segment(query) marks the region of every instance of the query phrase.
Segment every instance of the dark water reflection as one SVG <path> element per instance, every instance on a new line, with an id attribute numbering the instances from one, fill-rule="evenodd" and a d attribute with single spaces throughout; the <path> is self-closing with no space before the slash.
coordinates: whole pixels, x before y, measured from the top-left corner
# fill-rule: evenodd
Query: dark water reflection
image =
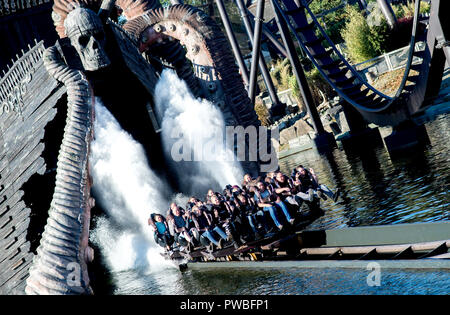
<path id="1" fill-rule="evenodd" d="M 289 172 L 295 166 L 299 164 L 314 168 L 320 180 L 331 188 L 339 187 L 342 192 L 342 198 L 337 204 L 327 201 L 323 203 L 323 208 L 327 210 L 326 215 L 315 223 L 311 228 L 338 228 L 350 226 L 427 222 L 445 220 L 450 220 L 450 198 L 448 194 L 450 183 L 450 147 L 448 143 L 450 132 L 450 116 L 440 116 L 434 121 L 426 124 L 427 131 L 430 139 L 430 144 L 414 151 L 405 156 L 391 158 L 382 144 L 371 147 L 357 148 L 351 152 L 340 149 L 336 149 L 327 155 L 320 155 L 310 152 L 305 154 L 292 156 L 280 162 L 281 171 Z"/>
<path id="2" fill-rule="evenodd" d="M 322 207 L 327 210 L 325 215 L 314 223 L 310 228 L 343 228 L 351 226 L 408 223 L 450 220 L 449 208 L 450 200 L 448 193 L 450 185 L 450 146 L 448 142 L 450 134 L 450 115 L 440 117 L 426 125 L 431 144 L 404 157 L 392 159 L 382 145 L 372 147 L 368 146 L 352 152 L 336 149 L 328 155 L 318 155 L 310 153 L 290 157 L 280 163 L 281 169 L 289 173 L 292 168 L 298 164 L 313 167 L 322 182 L 333 188 L 339 187 L 342 191 L 342 198 L 337 204 L 327 200 Z M 133 270 L 114 274 L 117 287 L 115 294 L 314 294 L 450 294 L 450 270 L 414 270 L 396 269 L 382 270 L 380 287 L 369 287 L 366 282 L 368 271 L 363 269 L 230 269 L 180 272 L 174 268 L 166 268 L 161 271 L 141 274 Z"/>
<path id="3" fill-rule="evenodd" d="M 178 270 L 171 269 L 145 276 L 140 276 L 130 271 L 116 274 L 117 281 L 122 284 L 115 294 L 131 294 L 220 295 L 248 294 L 265 295 L 273 294 L 277 295 L 312 294 L 437 294 L 448 294 L 450 286 L 450 272 L 446 270 L 394 269 L 382 270 L 380 281 L 380 286 L 367 286 L 368 271 L 364 269 L 311 269 L 285 268 L 281 269 L 224 269 L 197 271 L 189 271 L 182 274 Z"/>

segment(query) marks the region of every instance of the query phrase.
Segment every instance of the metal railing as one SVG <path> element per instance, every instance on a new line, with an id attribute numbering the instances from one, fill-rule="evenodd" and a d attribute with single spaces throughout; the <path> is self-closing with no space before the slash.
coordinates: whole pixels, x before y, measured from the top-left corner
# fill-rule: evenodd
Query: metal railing
<path id="1" fill-rule="evenodd" d="M 354 65 L 355 69 L 361 74 L 365 74 L 369 72 L 376 76 L 389 72 L 397 70 L 405 67 L 407 63 L 409 50 L 409 45 L 404 47 L 384 54 L 379 56 Z M 425 46 L 425 42 L 417 42 L 415 45 L 415 51 L 419 51 L 424 50 Z M 421 59 L 417 57 L 413 57 L 412 64 L 417 64 L 421 62 Z"/>
<path id="2" fill-rule="evenodd" d="M 288 90 L 284 90 L 277 93 L 279 100 L 284 103 L 288 106 L 297 106 L 297 102 L 294 96 L 293 97 L 293 93 L 292 89 L 286 89 Z M 262 98 L 262 101 L 266 108 L 270 109 L 273 104 L 269 96 L 267 96 Z"/>

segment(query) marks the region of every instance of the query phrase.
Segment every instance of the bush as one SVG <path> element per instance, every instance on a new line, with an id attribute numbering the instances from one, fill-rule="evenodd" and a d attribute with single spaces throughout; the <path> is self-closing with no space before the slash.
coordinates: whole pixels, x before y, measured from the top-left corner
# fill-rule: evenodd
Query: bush
<path id="1" fill-rule="evenodd" d="M 290 88 L 289 81 L 289 77 L 292 76 L 292 70 L 289 61 L 290 60 L 286 58 L 284 59 L 278 59 L 273 66 L 273 71 L 271 71 L 271 75 L 274 82 L 274 84 L 277 88 L 279 90 L 285 90 Z"/>
<path id="2" fill-rule="evenodd" d="M 292 95 L 294 96 L 299 107 L 302 111 L 306 110 L 295 75 L 293 74 L 291 66 L 288 59 L 285 59 L 276 61 L 271 72 L 274 84 L 279 91 L 290 89 L 292 90 Z M 325 80 L 316 68 L 312 68 L 312 70 L 304 72 L 315 104 L 318 105 L 323 101 L 320 91 L 324 93 L 326 98 L 329 99 L 335 96 L 335 92 Z"/>
<path id="3" fill-rule="evenodd" d="M 311 93 L 313 97 L 315 104 L 319 105 L 323 100 L 322 96 L 319 91 L 323 92 L 328 100 L 332 98 L 337 94 L 334 90 L 323 77 L 320 73 L 317 68 L 313 68 L 312 70 L 305 73 L 309 84 L 311 89 Z"/>
<path id="4" fill-rule="evenodd" d="M 372 35 L 374 39 L 372 41 L 376 50 L 380 53 L 387 51 L 391 51 L 408 45 L 411 37 L 412 26 L 415 6 L 413 1 L 411 1 L 406 4 L 392 5 L 395 14 L 397 18 L 397 26 L 395 30 L 390 31 L 382 12 L 376 2 L 372 3 L 368 6 L 370 13 L 367 17 L 367 21 L 372 30 Z M 420 8 L 420 13 L 424 13 L 429 12 L 430 8 L 429 4 L 423 1 L 422 0 Z M 424 25 L 419 23 L 419 33 L 423 31 Z"/>
<path id="5" fill-rule="evenodd" d="M 356 63 L 362 62 L 375 57 L 385 52 L 389 31 L 389 27 L 383 18 L 378 25 L 375 24 L 370 26 L 366 19 L 360 11 L 354 7 L 348 6 L 347 9 L 347 22 L 343 31 L 342 32 L 342 37 L 344 38 L 349 56 L 352 61 Z"/>
<path id="6" fill-rule="evenodd" d="M 376 25 L 370 28 L 370 33 L 369 40 L 371 43 L 376 53 L 376 56 L 385 53 L 385 52 L 391 50 L 389 49 L 390 37 L 390 29 L 385 19 L 384 18 L 380 24 L 381 25 Z"/>
<path id="7" fill-rule="evenodd" d="M 398 19 L 414 17 L 415 1 L 409 1 L 406 5 L 404 4 L 396 5 L 392 5 L 395 14 L 397 18 Z M 430 4 L 424 1 L 421 1 L 420 8 L 420 12 L 421 14 L 430 12 Z"/>
<path id="8" fill-rule="evenodd" d="M 270 114 L 267 108 L 263 103 L 261 98 L 260 97 L 256 97 L 255 101 L 255 105 L 254 108 L 257 115 L 260 121 L 263 126 L 269 126 L 271 122 L 270 121 Z"/>
<path id="9" fill-rule="evenodd" d="M 346 44 L 347 50 L 351 60 L 356 63 L 362 62 L 368 59 L 374 58 L 377 54 L 375 49 L 370 40 L 371 29 L 366 20 L 364 16 L 357 10 L 352 7 L 348 7 L 348 21 L 345 26 L 342 32 L 342 36 Z"/>
<path id="10" fill-rule="evenodd" d="M 306 107 L 303 101 L 303 99 L 301 95 L 300 94 L 299 86 L 296 78 L 295 75 L 293 75 L 288 78 L 288 81 L 289 87 L 292 91 L 292 94 L 296 100 L 300 111 L 305 111 L 306 109 Z"/>

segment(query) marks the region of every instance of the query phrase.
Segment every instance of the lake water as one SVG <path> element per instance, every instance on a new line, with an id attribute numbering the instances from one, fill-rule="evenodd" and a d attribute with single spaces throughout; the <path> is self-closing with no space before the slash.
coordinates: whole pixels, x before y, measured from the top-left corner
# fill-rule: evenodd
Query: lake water
<path id="1" fill-rule="evenodd" d="M 450 148 L 448 141 L 450 134 L 450 116 L 439 116 L 435 121 L 425 124 L 429 138 L 430 144 L 420 149 L 392 159 L 382 143 L 374 147 L 367 146 L 347 152 L 341 149 L 336 149 L 330 154 L 326 156 L 313 153 L 291 156 L 279 163 L 282 171 L 287 172 L 299 164 L 313 168 L 321 181 L 334 190 L 338 186 L 341 190 L 341 199 L 337 204 L 327 201 L 323 204 L 327 211 L 325 216 L 315 222 L 313 227 L 334 228 L 339 228 L 366 225 L 372 225 L 438 221 L 443 220 L 450 220 L 450 197 L 448 193 L 450 186 Z"/>
<path id="2" fill-rule="evenodd" d="M 450 146 L 448 142 L 450 134 L 450 115 L 443 115 L 425 124 L 431 143 L 402 158 L 391 159 L 382 144 L 348 152 L 337 148 L 326 156 L 312 153 L 293 155 L 280 162 L 281 169 L 289 173 L 292 168 L 299 164 L 314 168 L 320 180 L 334 190 L 338 186 L 342 190 L 340 201 L 336 203 L 329 200 L 324 202 L 325 215 L 312 224 L 309 229 L 328 228 L 343 228 L 356 226 L 441 221 L 450 219 L 450 198 L 448 194 L 450 183 Z M 392 269 L 382 270 L 380 286 L 372 287 L 368 286 L 366 280 L 369 273 L 366 269 L 339 269 L 333 268 L 315 269 L 281 268 L 243 269 L 233 268 L 198 271 L 190 270 L 182 274 L 173 267 L 162 265 L 155 269 L 143 271 L 132 270 L 113 273 L 113 280 L 117 288 L 114 294 L 312 294 L 450 294 L 450 269 Z"/>

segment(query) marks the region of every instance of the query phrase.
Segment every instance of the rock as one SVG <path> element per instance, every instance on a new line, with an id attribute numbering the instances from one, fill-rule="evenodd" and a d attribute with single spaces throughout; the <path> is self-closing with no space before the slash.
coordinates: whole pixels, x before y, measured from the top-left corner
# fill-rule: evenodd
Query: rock
<path id="1" fill-rule="evenodd" d="M 293 127 L 294 127 L 296 131 L 296 136 L 299 137 L 310 133 L 313 129 L 307 122 L 302 119 L 300 119 L 296 122 L 295 123 Z"/>
<path id="2" fill-rule="evenodd" d="M 350 129 L 347 122 L 345 115 L 343 111 L 341 111 L 337 120 L 338 123 L 342 132 L 344 133 L 350 130 Z"/>
<path id="3" fill-rule="evenodd" d="M 280 144 L 282 145 L 288 143 L 290 139 L 291 140 L 297 137 L 295 126 L 291 126 L 291 127 L 284 129 L 280 132 Z"/>

